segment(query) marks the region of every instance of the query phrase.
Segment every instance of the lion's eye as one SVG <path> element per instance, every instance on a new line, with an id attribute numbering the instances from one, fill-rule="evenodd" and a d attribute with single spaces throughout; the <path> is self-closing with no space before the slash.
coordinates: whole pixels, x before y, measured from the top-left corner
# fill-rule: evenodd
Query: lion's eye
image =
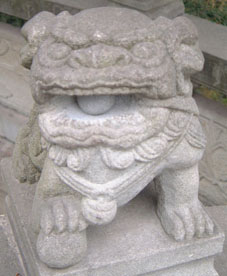
<path id="1" fill-rule="evenodd" d="M 65 44 L 60 43 L 56 43 L 54 44 L 53 44 L 49 47 L 48 52 L 48 56 L 54 60 L 60 60 L 65 58 L 70 54 L 71 50 L 71 48 Z"/>
<path id="2" fill-rule="evenodd" d="M 134 59 L 141 64 L 142 64 L 146 67 L 155 66 L 159 66 L 163 61 L 167 53 L 166 50 L 165 46 L 160 40 L 153 42 L 142 42 L 137 44 L 132 48 L 132 52 L 134 55 Z"/>
<path id="3" fill-rule="evenodd" d="M 154 43 L 148 42 L 141 42 L 143 43 L 139 43 L 135 45 L 132 49 L 133 54 L 138 57 L 143 58 L 150 58 L 153 54 L 154 56 L 155 51 L 157 51 L 156 46 Z"/>

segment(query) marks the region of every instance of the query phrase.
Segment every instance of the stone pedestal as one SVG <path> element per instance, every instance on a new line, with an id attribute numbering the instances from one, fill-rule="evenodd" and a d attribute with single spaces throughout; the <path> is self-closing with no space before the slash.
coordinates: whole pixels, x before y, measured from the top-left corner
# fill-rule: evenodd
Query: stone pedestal
<path id="1" fill-rule="evenodd" d="M 155 204 L 153 204 L 149 190 L 144 192 L 125 206 L 119 209 L 116 219 L 107 226 L 94 226 L 88 228 L 88 253 L 85 259 L 79 264 L 68 269 L 62 269 L 56 270 L 47 268 L 44 264 L 39 261 L 35 251 L 35 247 L 36 237 L 30 229 L 29 222 L 33 199 L 36 185 L 22 184 L 18 183 L 14 178 L 11 169 L 11 159 L 4 159 L 1 164 L 1 170 L 4 182 L 7 186 L 8 194 L 6 201 L 8 215 L 18 244 L 21 252 L 28 275 L 37 276 L 132 276 L 138 275 L 143 276 L 215 276 L 218 275 L 213 266 L 213 262 L 214 256 L 222 251 L 224 239 L 224 234 L 216 224 L 215 229 L 215 234 L 211 237 L 206 237 L 189 241 L 177 242 L 168 237 L 161 226 L 155 212 Z"/>

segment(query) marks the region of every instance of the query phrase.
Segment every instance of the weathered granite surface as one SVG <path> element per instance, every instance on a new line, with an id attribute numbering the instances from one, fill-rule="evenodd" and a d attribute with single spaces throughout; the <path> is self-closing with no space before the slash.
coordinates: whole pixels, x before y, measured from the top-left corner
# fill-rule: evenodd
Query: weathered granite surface
<path id="1" fill-rule="evenodd" d="M 48 201 L 46 206 L 44 206 L 44 214 L 42 219 L 41 217 L 41 227 L 43 231 L 44 229 L 45 234 L 39 234 L 38 239 L 36 246 L 40 258 L 43 262 L 48 264 L 51 267 L 61 267 L 70 265 L 74 264 L 75 256 L 79 259 L 83 254 L 86 247 L 85 235 L 83 231 L 86 223 L 99 224 L 101 218 L 102 223 L 106 223 L 113 219 L 116 212 L 115 208 L 116 205 L 111 200 L 107 202 L 103 201 L 103 197 L 100 202 L 97 202 L 97 199 L 87 200 L 82 201 L 82 214 L 86 219 L 85 221 L 80 219 L 77 212 L 73 213 L 73 219 L 68 222 L 68 226 L 69 232 L 73 232 L 76 226 L 75 225 L 79 219 L 79 234 L 77 230 L 74 234 L 68 233 L 65 236 L 54 233 L 50 233 L 53 221 L 49 213 L 50 210 L 55 213 L 54 214 L 56 220 L 54 223 L 57 224 L 54 226 L 56 231 L 62 233 L 62 228 L 65 223 L 63 218 L 66 216 L 70 217 L 70 213 L 62 213 L 63 208 L 69 208 L 66 212 L 72 208 L 70 212 L 75 210 L 78 211 L 78 206 L 75 206 L 73 202 L 76 199 L 68 195 L 65 197 L 63 196 L 59 202 L 57 198 L 53 198 L 51 193 L 51 200 Z M 213 268 L 212 259 L 208 259 L 206 260 L 202 260 L 191 265 L 190 264 L 179 266 L 176 268 L 172 268 L 167 271 L 165 270 L 161 272 L 159 271 L 157 275 L 166 275 L 176 273 L 180 270 L 180 275 L 187 275 L 193 271 L 194 274 L 196 268 L 197 270 L 198 276 L 205 271 L 206 275 L 217 275 Z M 77 100 L 78 105 L 84 113 L 91 115 L 98 115 L 98 116 L 111 110 L 114 105 L 113 102 L 113 95 L 111 94 L 107 96 L 106 95 L 98 98 L 101 99 L 101 104 L 93 98 L 90 99 L 94 101 L 92 107 L 89 106 L 89 101 L 85 100 L 82 98 Z M 203 233 L 204 229 L 203 230 L 199 227 L 205 227 L 207 232 L 210 234 L 212 233 L 212 224 L 208 217 L 204 213 L 200 208 L 196 210 L 197 206 L 192 212 L 193 216 L 195 216 L 196 224 L 194 224 L 194 228 L 196 226 L 196 233 L 199 237 Z M 191 233 L 187 232 L 187 227 L 191 228 L 190 231 L 192 231 L 192 225 L 190 219 L 186 217 L 186 222 L 182 219 L 183 223 L 185 223 L 186 227 L 186 231 L 184 235 L 191 238 Z M 34 94 L 37 102 L 43 104 L 47 99 L 46 97 L 42 97 L 37 89 Z M 173 232 L 168 229 L 167 222 L 165 222 L 166 218 L 164 218 L 166 214 L 162 215 L 159 211 L 159 216 L 161 216 L 163 226 L 164 226 L 167 232 L 174 234 L 175 228 Z M 73 159 L 67 160 L 67 166 L 74 171 L 75 169 L 75 155 Z M 78 244 L 82 247 L 82 251 L 75 250 L 75 247 L 71 247 L 75 240 L 76 240 Z M 51 153 L 55 164 L 59 161 L 59 151 L 58 154 L 58 158 L 55 151 Z M 54 252 L 58 252 L 58 254 L 54 253 L 54 257 L 49 255 L 53 250 L 53 245 L 56 241 L 60 243 L 55 248 Z M 201 214 L 206 222 L 204 226 L 199 221 L 201 218 Z M 106 109 L 102 109 L 103 106 L 102 101 L 108 104 L 107 105 Z M 180 215 L 184 215 L 187 214 L 187 207 Z M 34 42 L 33 35 L 30 39 L 28 34 L 28 40 L 31 39 L 29 42 Z M 82 65 L 87 62 L 89 63 L 89 56 L 88 59 L 82 61 Z M 30 124 L 33 124 L 35 116 L 31 118 Z M 165 177 L 162 179 L 160 179 L 160 183 L 165 183 Z M 43 40 L 38 41 L 38 45 L 35 41 L 35 47 L 39 47 L 39 43 Z M 25 65 L 30 65 L 26 62 L 29 60 L 25 56 Z M 28 57 L 31 58 L 34 52 L 29 53 Z M 36 132 L 32 139 L 38 136 L 38 140 L 40 139 Z M 71 261 L 67 256 L 70 256 L 67 252 L 71 252 Z M 34 156 L 37 156 L 37 151 L 33 152 Z M 177 240 L 179 238 L 178 234 L 174 236 Z M 100 62 L 95 64 L 100 68 Z M 63 251 L 61 253 L 62 246 L 64 244 Z M 72 255 L 74 249 L 76 255 Z M 54 103 L 58 106 L 58 101 Z M 56 219 L 59 215 L 60 220 Z M 26 30 L 25 28 L 25 35 L 27 36 Z M 66 106 L 69 104 L 66 100 Z M 103 161 L 108 163 L 109 161 L 105 161 L 104 158 Z M 34 165 L 37 162 L 32 161 Z M 67 246 L 65 242 L 69 242 Z M 73 112 L 70 109 L 70 114 Z M 196 225 L 199 222 L 200 226 Z M 110 166 L 117 166 L 114 164 Z M 63 230 L 64 235 L 66 231 Z M 48 245 L 49 242 L 53 244 Z M 150 274 L 143 274 L 148 276 Z M 167 191 L 163 191 L 168 193 L 168 188 Z M 44 148 L 48 150 L 48 147 Z M 41 162 L 42 164 L 43 156 L 42 158 Z M 10 204 L 8 201 L 8 207 Z M 102 209 L 104 205 L 105 209 Z M 101 206 L 101 212 L 99 211 Z M 62 258 L 66 256 L 66 259 Z M 81 93 L 79 92 L 77 96 Z M 115 167 L 118 169 L 120 167 Z M 168 177 L 168 179 L 170 175 L 169 173 Z M 180 179 L 182 176 L 180 174 Z M 48 209 L 52 207 L 53 209 Z M 30 148 L 33 149 L 33 146 Z M 96 214 L 99 213 L 99 216 Z M 85 159 L 85 163 L 87 162 Z M 52 164 L 50 167 L 52 168 Z M 44 178 L 44 182 L 46 181 Z M 42 252 L 44 249 L 44 253 Z M 9 212 L 10 214 L 10 207 Z M 84 162 L 84 160 L 81 161 Z M 59 164 L 56 165 L 59 166 Z M 116 165 L 119 166 L 119 164 Z M 65 192 L 68 193 L 68 191 Z M 167 214 L 168 217 L 168 211 Z"/>
<path id="2" fill-rule="evenodd" d="M 132 8 L 137 9 L 145 13 L 150 17 L 155 18 L 160 15 L 170 17 L 168 18 L 173 18 L 184 13 L 184 6 L 182 0 L 40 0 L 42 1 L 34 0 L 1 0 L 0 11 L 6 13 L 19 17 L 26 19 L 29 19 L 33 16 L 41 11 L 49 11 L 57 14 L 62 11 L 68 11 L 72 14 L 75 14 L 81 10 L 99 7 L 104 7 L 108 6 L 117 7 L 122 7 L 126 6 Z"/>
<path id="3" fill-rule="evenodd" d="M 22 32 L 27 41 L 21 52 L 22 65 L 31 69 L 31 90 L 35 103 L 28 122 L 18 135 L 13 158 L 13 168 L 15 176 L 20 182 L 38 183 L 32 207 L 31 220 L 32 231 L 37 235 L 36 248 L 40 260 L 49 267 L 56 269 L 70 267 L 83 260 L 86 255 L 87 245 L 86 230 L 89 225 L 104 225 L 113 221 L 119 207 L 129 202 L 153 180 L 157 198 L 157 213 L 166 232 L 176 240 L 181 241 L 213 234 L 215 226 L 198 199 L 199 180 L 198 163 L 204 151 L 206 139 L 198 119 L 199 111 L 192 97 L 192 84 L 189 76 L 202 69 L 204 60 L 198 45 L 198 35 L 194 25 L 184 17 L 179 17 L 173 20 L 161 17 L 154 21 L 148 17 L 134 10 L 118 8 L 96 8 L 81 12 L 73 16 L 65 11 L 56 16 L 48 11 L 38 14 L 24 25 Z"/>
<path id="4" fill-rule="evenodd" d="M 6 173 L 6 169 L 11 168 L 10 159 L 5 159 L 1 164 L 1 168 L 4 180 L 8 187 L 7 211 L 23 258 L 28 275 L 39 276 L 128 276 L 134 275 L 155 276 L 218 276 L 213 267 L 213 259 L 215 255 L 222 251 L 224 237 L 218 226 L 215 226 L 215 232 L 211 237 L 197 238 L 190 241 L 185 241 L 177 242 L 166 235 L 155 212 L 155 207 L 150 190 L 145 191 L 125 206 L 120 208 L 115 220 L 106 226 L 91 226 L 88 230 L 88 250 L 86 258 L 79 264 L 70 268 L 61 270 L 50 269 L 41 263 L 36 254 L 34 233 L 30 229 L 29 223 L 33 197 L 34 197 L 36 185 L 29 185 L 26 183 L 18 183 L 12 175 L 12 173 Z M 220 273 L 220 276 L 226 275 Z"/>
<path id="5" fill-rule="evenodd" d="M 0 22 L 0 34 L 3 41 L 0 46 L 1 50 L 0 63 L 1 71 L 5 72 L 5 77 L 0 85 L 0 135 L 14 142 L 19 129 L 26 123 L 28 115 L 33 105 L 33 101 L 29 85 L 25 83 L 22 87 L 26 89 L 14 89 L 12 85 L 9 87 L 7 83 L 10 83 L 8 73 L 10 68 L 10 77 L 12 72 L 18 75 L 14 80 L 15 87 L 19 87 L 24 80 L 23 74 L 27 74 L 25 78 L 27 81 L 29 77 L 29 70 L 24 69 L 20 64 L 19 51 L 25 45 L 25 41 L 21 34 L 19 29 Z M 225 194 L 227 194 L 225 187 L 227 186 L 224 175 L 226 170 L 227 162 L 226 146 L 224 144 L 227 139 L 227 129 L 226 120 L 227 112 L 225 107 L 218 103 L 204 99 L 203 97 L 194 95 L 200 111 L 200 115 L 208 141 L 208 145 L 211 145 L 212 150 L 207 146 L 203 160 L 206 165 L 199 169 L 204 172 L 200 179 L 200 199 L 207 205 L 220 205 L 227 204 L 227 200 Z M 200 32 L 200 45 L 204 51 L 208 51 L 210 46 L 213 54 L 217 56 L 224 52 L 219 50 L 224 48 L 225 43 L 220 41 L 220 39 L 214 39 L 211 41 L 214 45 L 206 42 L 208 38 L 203 35 L 207 33 L 199 26 L 200 19 L 191 18 L 198 27 Z M 4 40 L 11 48 L 10 52 L 6 51 Z M 213 29 L 209 37 L 216 35 L 216 30 Z M 219 179 L 223 182 L 221 190 L 219 187 Z M 215 145 L 217 140 L 220 141 L 218 149 Z M 7 92 L 5 88 L 6 84 L 11 90 Z M 213 160 L 211 166 L 208 160 Z M 6 93 L 13 96 L 6 97 Z M 222 36 L 223 41 L 226 36 Z M 220 59 L 224 58 L 221 54 Z"/>

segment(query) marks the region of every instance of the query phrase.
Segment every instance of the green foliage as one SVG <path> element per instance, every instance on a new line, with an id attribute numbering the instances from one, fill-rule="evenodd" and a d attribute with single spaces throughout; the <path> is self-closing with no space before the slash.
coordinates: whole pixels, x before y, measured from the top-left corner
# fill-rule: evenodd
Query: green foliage
<path id="1" fill-rule="evenodd" d="M 224 94 L 216 90 L 209 88 L 206 87 L 202 85 L 199 85 L 201 86 L 195 88 L 194 92 L 203 95 L 205 97 L 210 99 L 221 103 L 226 106 L 227 106 L 227 96 Z"/>
<path id="2" fill-rule="evenodd" d="M 185 9 L 186 13 L 192 14 L 196 16 L 210 20 L 216 23 L 221 24 L 227 26 L 227 1 L 225 0 L 182 0 L 184 1 Z"/>
<path id="3" fill-rule="evenodd" d="M 2 13 L 0 13 L 0 22 L 4 22 L 5 23 L 10 24 L 17 27 L 22 27 L 23 25 L 26 21 L 20 18 L 19 18 L 9 15 Z"/>

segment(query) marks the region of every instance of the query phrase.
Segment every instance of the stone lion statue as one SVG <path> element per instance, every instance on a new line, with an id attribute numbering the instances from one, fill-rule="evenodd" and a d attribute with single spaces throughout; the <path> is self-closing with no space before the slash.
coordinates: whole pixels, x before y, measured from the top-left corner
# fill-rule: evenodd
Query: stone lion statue
<path id="1" fill-rule="evenodd" d="M 61 268 L 73 265 L 81 260 L 86 251 L 86 228 L 91 224 L 101 225 L 111 222 L 116 215 L 117 207 L 127 203 L 150 183 L 155 186 L 157 193 L 157 213 L 166 232 L 177 240 L 182 240 L 213 233 L 213 223 L 204 210 L 198 199 L 198 188 L 199 184 L 198 163 L 202 156 L 206 142 L 198 117 L 198 108 L 192 96 L 191 74 L 202 69 L 204 60 L 198 45 L 198 34 L 192 23 L 186 17 L 179 17 L 173 20 L 161 17 L 153 21 L 146 16 L 134 10 L 118 8 L 97 8 L 83 11 L 75 15 L 71 15 L 67 12 L 62 12 L 56 16 L 48 12 L 41 12 L 25 24 L 21 31 L 28 42 L 21 54 L 23 65 L 31 69 L 31 82 L 32 92 L 35 103 L 27 125 L 19 133 L 15 148 L 13 165 L 17 179 L 22 182 L 37 183 L 31 218 L 33 229 L 38 235 L 36 247 L 40 259 L 50 267 Z"/>

